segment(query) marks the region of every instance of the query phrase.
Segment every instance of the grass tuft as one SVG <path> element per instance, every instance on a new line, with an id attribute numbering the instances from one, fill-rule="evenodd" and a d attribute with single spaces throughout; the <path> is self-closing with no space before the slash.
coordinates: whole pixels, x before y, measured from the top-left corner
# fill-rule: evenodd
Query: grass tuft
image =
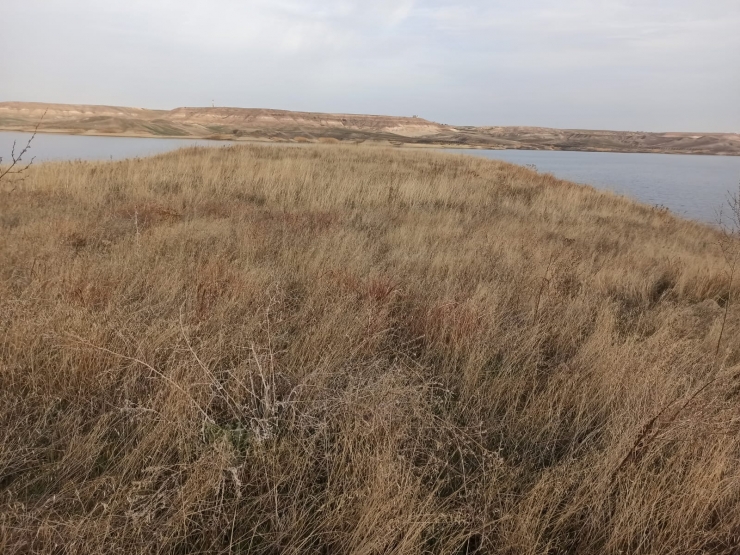
<path id="1" fill-rule="evenodd" d="M 740 541 L 739 311 L 717 231 L 628 200 L 505 163 L 424 151 L 314 145 L 299 148 L 243 146 L 220 149 L 191 148 L 157 157 L 109 163 L 48 163 L 30 168 L 22 184 L 4 183 L 0 193 L 0 553 L 251 553 L 399 553 L 732 553 Z"/>

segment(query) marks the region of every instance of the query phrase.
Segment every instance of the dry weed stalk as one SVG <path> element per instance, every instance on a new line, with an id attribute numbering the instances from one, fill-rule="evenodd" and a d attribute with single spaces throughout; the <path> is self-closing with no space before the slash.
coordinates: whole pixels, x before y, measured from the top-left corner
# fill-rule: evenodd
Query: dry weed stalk
<path id="1" fill-rule="evenodd" d="M 730 219 L 729 224 L 723 217 L 724 212 L 720 209 L 718 221 L 720 230 L 717 243 L 726 264 L 727 287 L 726 296 L 723 302 L 723 312 L 713 358 L 714 367 L 719 367 L 697 388 L 682 401 L 679 397 L 666 404 L 642 427 L 634 443 L 612 474 L 612 483 L 627 464 L 636 462 L 640 455 L 646 451 L 650 444 L 657 439 L 661 432 L 658 426 L 662 417 L 677 404 L 679 405 L 665 421 L 663 428 L 672 426 L 683 412 L 703 393 L 720 380 L 729 377 L 722 373 L 724 361 L 720 359 L 720 350 L 732 304 L 736 270 L 740 256 L 740 187 L 738 192 L 728 195 L 727 204 L 730 210 Z M 740 371 L 730 376 L 730 383 L 740 378 Z"/>

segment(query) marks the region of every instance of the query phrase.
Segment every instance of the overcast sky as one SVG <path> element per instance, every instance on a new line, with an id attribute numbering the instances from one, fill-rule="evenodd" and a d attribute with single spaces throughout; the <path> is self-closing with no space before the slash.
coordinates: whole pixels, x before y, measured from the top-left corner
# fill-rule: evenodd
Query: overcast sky
<path id="1" fill-rule="evenodd" d="M 160 108 L 218 105 L 315 111 L 412 115 L 457 125 L 520 125 L 637 130 L 740 131 L 740 0 L 82 0 L 0 0 L 0 100 L 107 104 Z"/>

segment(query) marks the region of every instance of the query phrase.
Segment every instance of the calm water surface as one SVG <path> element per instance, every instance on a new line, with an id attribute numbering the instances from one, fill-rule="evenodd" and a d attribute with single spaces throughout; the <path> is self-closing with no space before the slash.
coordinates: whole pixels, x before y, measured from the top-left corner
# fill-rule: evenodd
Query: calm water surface
<path id="1" fill-rule="evenodd" d="M 725 203 L 728 192 L 736 192 L 740 181 L 740 157 L 648 154 L 600 153 L 552 151 L 498 151 L 445 149 L 448 151 L 506 161 L 522 165 L 535 165 L 538 171 L 551 173 L 558 177 L 627 195 L 647 204 L 665 206 L 677 214 L 711 223 L 717 221 L 717 211 Z M 235 143 L 200 139 L 174 139 L 103 137 L 38 134 L 27 157 L 36 156 L 36 161 L 57 160 L 114 160 L 152 155 L 191 145 L 211 146 L 230 145 Z M 0 155 L 7 160 L 14 140 L 22 147 L 31 135 L 26 133 L 0 132 Z"/>
<path id="2" fill-rule="evenodd" d="M 35 156 L 36 162 L 55 160 L 118 160 L 128 158 L 149 156 L 193 145 L 212 146 L 235 144 L 227 141 L 214 141 L 203 139 L 134 138 L 130 137 L 106 137 L 53 134 L 38 134 L 33 141 L 31 148 L 24 158 L 28 160 Z M 5 160 L 9 159 L 13 142 L 16 141 L 16 153 L 28 143 L 31 133 L 0 132 L 0 156 Z"/>
<path id="3" fill-rule="evenodd" d="M 550 151 L 496 150 L 492 151 L 448 149 L 452 151 L 525 165 L 535 165 L 538 171 L 551 173 L 560 178 L 608 190 L 634 198 L 644 203 L 663 206 L 680 215 L 716 224 L 718 210 L 725 205 L 728 192 L 737 193 L 740 182 L 740 157 L 685 155 Z"/>

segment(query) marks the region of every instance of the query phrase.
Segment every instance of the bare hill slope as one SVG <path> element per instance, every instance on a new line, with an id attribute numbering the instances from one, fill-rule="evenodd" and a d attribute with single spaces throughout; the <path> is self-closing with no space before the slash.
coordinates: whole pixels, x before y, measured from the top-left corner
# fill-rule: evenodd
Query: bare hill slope
<path id="1" fill-rule="evenodd" d="M 0 130 L 31 131 L 46 113 L 39 131 L 46 132 L 120 136 L 179 137 L 283 141 L 329 141 L 373 142 L 427 146 L 441 146 L 475 148 L 640 152 L 729 155 L 740 155 L 740 135 L 723 133 L 655 133 L 591 130 L 565 130 L 536 127 L 454 127 L 415 117 L 300 112 L 266 109 L 181 107 L 170 111 L 110 106 L 1 102 L 0 107 Z"/>

